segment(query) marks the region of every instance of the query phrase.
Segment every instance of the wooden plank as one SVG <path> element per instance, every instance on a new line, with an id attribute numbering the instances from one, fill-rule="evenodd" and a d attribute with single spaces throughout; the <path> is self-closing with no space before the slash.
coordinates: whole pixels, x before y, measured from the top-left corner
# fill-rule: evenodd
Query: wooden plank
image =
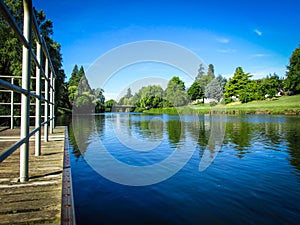
<path id="1" fill-rule="evenodd" d="M 54 129 L 54 135 L 57 140 L 52 140 L 51 135 L 48 143 L 42 142 L 42 155 L 37 157 L 34 154 L 34 141 L 30 141 L 29 168 L 29 181 L 25 183 L 18 182 L 19 170 L 19 149 L 0 164 L 0 224 L 54 224 L 60 224 L 61 217 L 62 187 L 63 162 L 64 152 L 64 140 L 61 135 L 64 134 L 64 127 L 58 129 Z M 4 133 L 0 132 L 2 139 L 7 135 L 13 136 L 14 134 L 18 134 L 19 130 L 7 130 Z M 3 147 L 0 141 L 0 150 Z"/>

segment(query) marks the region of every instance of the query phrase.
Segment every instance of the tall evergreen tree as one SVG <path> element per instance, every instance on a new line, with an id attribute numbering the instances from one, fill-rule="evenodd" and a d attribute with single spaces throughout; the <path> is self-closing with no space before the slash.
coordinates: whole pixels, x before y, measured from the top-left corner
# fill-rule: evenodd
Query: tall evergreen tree
<path id="1" fill-rule="evenodd" d="M 215 76 L 214 72 L 214 68 L 213 64 L 209 64 L 208 71 L 207 75 L 213 78 L 214 80 Z"/>
<path id="2" fill-rule="evenodd" d="M 196 77 L 195 76 L 195 80 L 197 80 L 201 78 L 205 75 L 205 69 L 203 64 L 201 63 L 199 66 L 198 73 Z"/>
<path id="3" fill-rule="evenodd" d="M 77 81 L 78 71 L 78 67 L 79 66 L 75 65 L 72 71 L 71 76 L 69 80 L 69 86 L 74 86 L 78 85 L 78 83 L 80 79 L 78 80 Z"/>
<path id="4" fill-rule="evenodd" d="M 239 68 L 236 68 L 234 75 L 232 78 L 230 78 L 225 87 L 225 92 L 224 96 L 226 104 L 227 103 L 229 103 L 233 101 L 232 97 L 234 96 L 237 97 L 243 92 L 247 92 L 247 85 L 250 81 L 250 79 L 248 79 L 252 76 L 248 73 L 244 73 L 242 67 L 237 67 Z"/>

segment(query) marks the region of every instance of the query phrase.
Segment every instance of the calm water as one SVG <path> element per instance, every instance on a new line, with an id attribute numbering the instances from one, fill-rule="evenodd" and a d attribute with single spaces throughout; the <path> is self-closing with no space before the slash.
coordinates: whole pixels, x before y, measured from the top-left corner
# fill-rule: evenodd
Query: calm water
<path id="1" fill-rule="evenodd" d="M 74 120 L 75 133 L 70 126 L 71 158 L 75 207 L 78 224 L 299 224 L 300 218 L 300 118 L 288 116 L 266 116 L 258 115 L 244 116 L 212 117 L 208 115 L 199 116 L 196 120 L 194 116 L 183 116 L 128 114 L 106 114 L 96 116 L 94 120 L 83 117 Z M 182 169 L 173 176 L 161 182 L 145 186 L 132 186 L 115 183 L 99 174 L 107 170 L 115 171 L 110 165 L 110 160 L 98 154 L 104 147 L 113 157 L 124 164 L 140 168 L 144 166 L 156 165 L 171 156 L 175 151 L 179 151 L 182 157 L 190 153 L 189 148 L 194 148 L 191 157 Z M 208 152 L 212 163 L 205 171 L 199 171 L 199 164 L 201 159 Z M 210 144 L 214 137 L 222 141 L 222 149 L 217 145 Z M 222 127 L 215 127 L 214 121 L 222 122 Z M 159 173 L 164 174 L 164 170 L 153 170 L 154 174 Z M 121 171 L 119 175 L 128 179 Z M 151 174 L 142 179 L 151 178 Z"/>

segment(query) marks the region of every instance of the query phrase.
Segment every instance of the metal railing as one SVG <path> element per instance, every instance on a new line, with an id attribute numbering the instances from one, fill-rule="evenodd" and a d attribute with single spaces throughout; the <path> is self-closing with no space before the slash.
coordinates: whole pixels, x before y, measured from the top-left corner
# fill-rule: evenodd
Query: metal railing
<path id="1" fill-rule="evenodd" d="M 3 0 L 0 0 L 0 12 L 14 31 L 15 35 L 20 41 L 22 45 L 22 77 L 10 76 L 0 76 L 0 87 L 5 89 L 11 92 L 10 112 L 11 122 L 11 128 L 14 128 L 14 105 L 19 104 L 14 102 L 14 93 L 18 93 L 21 94 L 21 115 L 20 140 L 10 148 L 0 154 L 0 163 L 16 150 L 20 147 L 20 182 L 25 182 L 28 180 L 29 148 L 29 138 L 35 134 L 35 155 L 38 156 L 41 154 L 41 129 L 44 125 L 44 142 L 48 141 L 48 127 L 50 124 L 50 133 L 52 133 L 55 125 L 54 105 L 55 101 L 55 80 L 56 74 L 45 42 L 40 33 L 36 18 L 35 17 L 32 6 L 32 0 L 23 0 L 23 5 L 24 15 L 23 32 L 22 32 L 13 16 L 12 16 Z M 30 99 L 31 97 L 35 98 L 35 130 L 29 131 L 30 121 Z M 35 81 L 36 91 L 30 90 L 31 80 L 32 60 L 35 64 Z M 14 79 L 22 79 L 22 86 L 14 85 Z M 44 102 L 44 122 L 40 121 L 42 117 L 41 112 L 42 102 Z M 34 33 L 36 40 L 36 53 L 34 52 L 32 44 Z M 42 92 L 42 79 L 44 79 L 44 89 Z M 4 78 L 10 78 L 11 82 L 4 80 Z M 41 65 L 42 59 L 45 61 L 45 65 Z M 9 115 L 2 115 L 3 117 L 7 117 Z"/>

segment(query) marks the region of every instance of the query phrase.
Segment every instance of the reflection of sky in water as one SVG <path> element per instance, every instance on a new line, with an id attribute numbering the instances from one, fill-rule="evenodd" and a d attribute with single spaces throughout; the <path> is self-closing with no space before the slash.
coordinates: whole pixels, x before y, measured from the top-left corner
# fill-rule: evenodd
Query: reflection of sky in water
<path id="1" fill-rule="evenodd" d="M 141 140 L 148 140 L 155 139 L 151 134 L 151 128 L 157 122 L 162 129 L 158 130 L 160 145 L 151 151 L 137 151 L 123 146 L 114 134 L 112 128 L 116 118 L 108 114 L 104 116 L 98 116 L 95 123 L 99 125 L 97 132 L 92 127 L 88 128 L 82 119 L 81 127 L 84 132 L 90 132 L 89 135 L 82 135 L 88 139 L 86 147 L 87 155 L 97 150 L 97 143 L 92 140 L 98 139 L 102 140 L 112 155 L 128 164 L 137 165 L 146 165 L 158 162 L 169 156 L 175 148 L 187 142 L 196 141 L 198 146 L 192 157 L 180 171 L 170 178 L 160 183 L 148 186 L 140 187 L 125 186 L 109 181 L 93 171 L 84 160 L 77 160 L 72 156 L 72 170 L 75 194 L 76 211 L 79 223 L 92 223 L 99 220 L 109 224 L 123 223 L 132 225 L 136 220 L 151 224 L 172 223 L 198 224 L 200 220 L 206 224 L 218 223 L 223 224 L 236 224 L 249 221 L 255 224 L 260 224 L 264 223 L 297 224 L 300 218 L 299 194 L 300 186 L 300 121 L 299 117 L 254 115 L 240 116 L 228 116 L 224 141 L 222 148 L 213 162 L 205 171 L 199 172 L 198 168 L 201 156 L 209 140 L 211 128 L 209 115 L 199 116 L 199 123 L 193 123 L 190 116 L 183 116 L 182 132 L 177 132 L 169 127 L 176 127 L 178 123 L 178 116 L 158 115 L 120 115 L 121 128 L 129 129 L 132 135 Z M 181 153 L 185 154 L 184 148 Z"/>

